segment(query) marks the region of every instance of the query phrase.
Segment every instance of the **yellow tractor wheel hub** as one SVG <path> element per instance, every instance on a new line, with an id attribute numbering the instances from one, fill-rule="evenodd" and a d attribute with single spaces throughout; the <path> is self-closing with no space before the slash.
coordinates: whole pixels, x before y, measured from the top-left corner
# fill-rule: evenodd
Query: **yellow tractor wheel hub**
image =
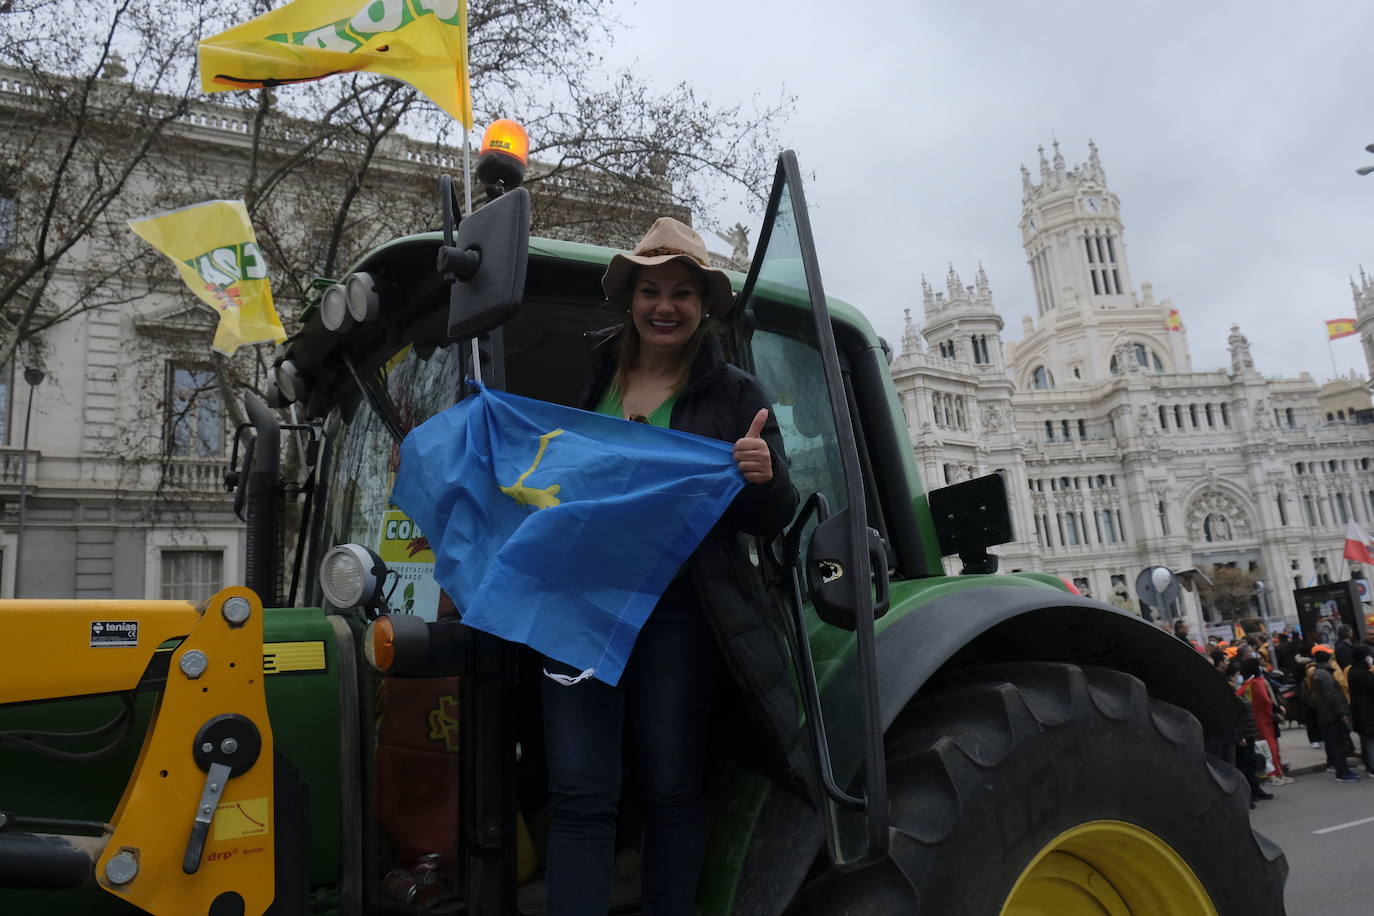
<path id="1" fill-rule="evenodd" d="M 1002 916 L 1218 916 L 1206 891 L 1190 867 L 1173 848 L 1143 827 L 1115 820 L 1099 820 L 1076 826 L 1055 837 L 1031 860 L 1018 879 L 1002 909 Z"/>

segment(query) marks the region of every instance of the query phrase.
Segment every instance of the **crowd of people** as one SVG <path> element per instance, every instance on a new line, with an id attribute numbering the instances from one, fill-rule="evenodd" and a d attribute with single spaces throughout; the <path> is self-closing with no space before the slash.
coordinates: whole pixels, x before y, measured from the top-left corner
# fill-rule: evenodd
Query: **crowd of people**
<path id="1" fill-rule="evenodd" d="M 1211 635 L 1204 644 L 1191 639 L 1186 621 L 1176 620 L 1173 626 L 1174 635 L 1208 657 L 1244 707 L 1239 733 L 1235 737 L 1235 763 L 1250 783 L 1252 808 L 1257 801 L 1273 798 L 1266 788 L 1286 785 L 1293 782 L 1281 751 L 1280 736 L 1286 723 L 1301 724 L 1312 747 L 1326 750 L 1327 768 L 1339 782 L 1356 782 L 1361 779 L 1349 762 L 1355 757 L 1369 775 L 1374 775 L 1374 633 L 1359 643 L 1350 625 L 1339 626 L 1334 644 L 1319 643 L 1288 630 L 1272 634 L 1250 634 L 1230 642 Z"/>

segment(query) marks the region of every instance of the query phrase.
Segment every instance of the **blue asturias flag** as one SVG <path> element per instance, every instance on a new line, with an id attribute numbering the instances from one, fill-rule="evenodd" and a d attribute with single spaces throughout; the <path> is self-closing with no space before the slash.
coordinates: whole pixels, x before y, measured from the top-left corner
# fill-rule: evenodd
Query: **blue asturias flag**
<path id="1" fill-rule="evenodd" d="M 640 630 L 665 588 L 744 485 L 728 443 L 489 390 L 485 388 L 416 428 L 404 440 L 392 500 L 425 531 L 436 556 L 435 577 L 457 604 L 466 625 L 530 647 L 612 685 L 617 684 Z"/>

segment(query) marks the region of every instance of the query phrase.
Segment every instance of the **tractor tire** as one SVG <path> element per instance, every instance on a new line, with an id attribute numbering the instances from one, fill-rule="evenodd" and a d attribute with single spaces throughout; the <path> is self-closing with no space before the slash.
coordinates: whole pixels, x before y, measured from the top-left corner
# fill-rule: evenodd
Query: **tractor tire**
<path id="1" fill-rule="evenodd" d="M 1249 786 L 1237 770 L 1204 752 L 1201 725 L 1184 709 L 1149 698 L 1141 680 L 1113 670 L 1051 663 L 1022 663 L 969 670 L 904 710 L 886 736 L 892 838 L 888 860 L 855 872 L 826 871 L 805 884 L 787 911 L 788 916 L 1073 916 L 1105 913 L 1144 916 L 1283 916 L 1287 864 L 1281 850 L 1249 827 Z"/>

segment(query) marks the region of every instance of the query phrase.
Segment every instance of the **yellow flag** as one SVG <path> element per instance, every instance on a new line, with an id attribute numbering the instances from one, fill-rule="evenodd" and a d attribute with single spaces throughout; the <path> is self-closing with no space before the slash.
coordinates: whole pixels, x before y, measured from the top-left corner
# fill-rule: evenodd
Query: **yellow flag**
<path id="1" fill-rule="evenodd" d="M 131 230 L 173 261 L 187 286 L 203 301 L 215 308 L 220 315 L 218 327 L 212 346 L 217 351 L 231 356 L 240 344 L 284 340 L 286 335 L 273 303 L 267 269 L 243 201 L 215 200 L 128 222 Z"/>
<path id="2" fill-rule="evenodd" d="M 199 43 L 199 55 L 202 89 L 209 92 L 262 87 L 313 80 L 338 73 L 364 70 L 401 80 L 413 86 L 470 130 L 473 125 L 468 59 L 466 0 L 296 0 Z"/>

